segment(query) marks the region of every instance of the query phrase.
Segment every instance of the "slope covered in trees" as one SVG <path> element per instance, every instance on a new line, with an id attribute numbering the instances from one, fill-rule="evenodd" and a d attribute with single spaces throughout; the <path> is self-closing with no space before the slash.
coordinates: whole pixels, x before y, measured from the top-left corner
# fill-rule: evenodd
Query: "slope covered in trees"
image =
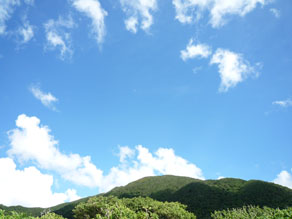
<path id="1" fill-rule="evenodd" d="M 212 212 L 226 209 L 239 208 L 250 205 L 262 207 L 278 208 L 282 209 L 292 206 L 292 190 L 282 186 L 262 181 L 254 180 L 247 181 L 239 179 L 227 178 L 219 180 L 206 180 L 204 181 L 186 177 L 170 176 L 156 176 L 152 177 L 146 177 L 131 183 L 125 186 L 115 188 L 102 196 L 115 196 L 119 198 L 150 197 L 156 200 L 160 201 L 179 202 L 187 206 L 187 210 L 195 214 L 199 219 L 210 218 Z M 52 212 L 59 214 L 69 219 L 73 218 L 73 210 L 77 204 L 87 201 L 88 197 L 71 203 L 66 203 L 50 208 Z M 30 209 L 18 207 L 11 208 L 6 208 L 6 211 L 10 209 L 30 213 L 35 216 L 45 209 Z"/>
<path id="2" fill-rule="evenodd" d="M 217 210 L 221 210 L 231 208 L 238 208 L 249 205 L 253 205 L 263 207 L 265 206 L 273 208 L 284 208 L 292 206 L 292 190 L 282 186 L 271 183 L 255 180 L 246 181 L 239 179 L 227 178 L 219 180 L 207 180 L 203 181 L 185 177 L 169 176 L 157 176 L 153 177 L 147 177 L 129 184 L 127 186 L 115 188 L 105 195 L 114 195 L 118 197 L 130 197 L 141 196 L 150 197 L 160 201 L 177 201 L 188 206 L 187 210 L 194 213 L 199 218 L 210 218 L 211 213 Z"/>

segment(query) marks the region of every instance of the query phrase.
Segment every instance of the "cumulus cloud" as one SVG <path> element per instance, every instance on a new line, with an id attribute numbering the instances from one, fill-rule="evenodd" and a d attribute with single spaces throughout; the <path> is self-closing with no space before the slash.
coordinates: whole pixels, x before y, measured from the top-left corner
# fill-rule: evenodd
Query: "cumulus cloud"
<path id="1" fill-rule="evenodd" d="M 59 57 L 63 60 L 67 58 L 71 58 L 73 53 L 73 51 L 71 47 L 71 36 L 68 30 L 74 28 L 75 24 L 72 18 L 70 16 L 66 19 L 62 18 L 64 17 L 60 17 L 56 20 L 51 19 L 47 22 L 44 25 L 46 34 L 47 44 L 46 48 L 51 49 L 59 49 L 60 53 Z"/>
<path id="2" fill-rule="evenodd" d="M 181 51 L 181 58 L 185 61 L 188 59 L 193 59 L 198 57 L 202 58 L 206 58 L 210 56 L 212 52 L 211 48 L 208 45 L 204 44 L 194 44 L 194 40 L 192 39 L 191 39 L 188 44 L 186 48 L 186 49 Z"/>
<path id="3" fill-rule="evenodd" d="M 107 12 L 103 9 L 99 1 L 97 0 L 73 0 L 72 3 L 76 10 L 83 13 L 92 20 L 92 32 L 94 35 L 96 40 L 99 44 L 103 42 L 105 34 L 106 34 L 105 22 L 104 22 L 106 15 L 107 17 Z"/>
<path id="4" fill-rule="evenodd" d="M 136 33 L 139 25 L 144 31 L 148 31 L 151 26 L 153 23 L 153 18 L 152 13 L 156 11 L 157 9 L 157 0 L 120 0 L 121 6 L 122 6 L 122 10 L 126 13 L 127 17 L 125 21 L 126 29 L 134 33 Z"/>
<path id="5" fill-rule="evenodd" d="M 220 48 L 216 50 L 211 59 L 210 64 L 216 64 L 218 65 L 221 82 L 219 89 L 220 92 L 227 92 L 229 88 L 235 87 L 237 84 L 247 79 L 248 77 L 253 76 L 257 76 L 258 74 L 255 70 L 255 68 L 250 65 L 248 61 L 243 58 L 241 54 L 239 54 L 226 50 Z"/>
<path id="6" fill-rule="evenodd" d="M 15 205 L 20 205 L 28 207 L 48 207 L 56 205 L 62 203 L 66 201 L 72 201 L 81 198 L 76 194 L 76 190 L 69 189 L 64 193 L 56 193 L 52 192 L 53 176 L 47 174 L 43 174 L 36 168 L 32 166 L 25 168 L 21 170 L 16 169 L 16 165 L 11 158 L 0 158 L 0 174 L 1 178 L 0 183 L 0 203 L 8 206 Z"/>
<path id="7" fill-rule="evenodd" d="M 138 145 L 134 149 L 130 149 L 127 147 L 120 147 L 120 150 L 123 151 L 120 155 L 120 160 L 121 162 L 118 166 L 111 168 L 110 173 L 104 177 L 103 182 L 100 188 L 100 191 L 107 191 L 114 187 L 119 186 L 125 185 L 130 182 L 141 178 L 146 176 L 163 175 L 168 174 L 172 175 L 185 176 L 201 179 L 204 179 L 203 175 L 202 170 L 195 165 L 189 162 L 181 157 L 176 155 L 173 149 L 169 148 L 159 148 L 156 152 L 152 153 L 145 147 Z M 131 153 L 131 156 L 125 157 L 124 155 L 125 150 L 127 155 Z"/>
<path id="8" fill-rule="evenodd" d="M 290 173 L 287 171 L 281 171 L 277 176 L 275 180 L 273 182 L 280 185 L 285 186 L 292 189 L 292 177 L 291 173 Z"/>
<path id="9" fill-rule="evenodd" d="M 226 17 L 232 15 L 238 15 L 242 17 L 253 10 L 259 5 L 263 6 L 270 2 L 269 0 L 231 0 L 233 1 L 227 0 L 174 0 L 172 1 L 176 11 L 176 19 L 182 23 L 191 23 L 196 20 L 198 20 L 203 16 L 205 11 L 209 12 L 210 18 L 210 24 L 214 27 L 220 27 L 226 23 Z"/>
<path id="10" fill-rule="evenodd" d="M 50 93 L 45 93 L 42 91 L 41 91 L 39 87 L 35 85 L 32 85 L 30 88 L 30 90 L 36 99 L 40 100 L 43 105 L 51 109 L 56 110 L 54 103 L 58 101 L 58 99 Z"/>
<path id="11" fill-rule="evenodd" d="M 151 176 L 165 174 L 170 174 L 204 179 L 201 169 L 181 157 L 176 155 L 173 149 L 169 148 L 159 148 L 155 153 L 151 153 L 148 149 L 140 145 L 132 149 L 128 147 L 119 147 L 119 157 L 120 161 L 119 165 L 112 167 L 107 175 L 106 175 L 92 163 L 89 156 L 82 157 L 78 154 L 62 154 L 58 148 L 58 143 L 51 134 L 48 126 L 40 126 L 40 120 L 36 117 L 29 117 L 23 114 L 19 116 L 16 121 L 17 128 L 8 132 L 11 147 L 7 152 L 10 157 L 16 158 L 19 162 L 24 163 L 30 161 L 34 163 L 40 168 L 53 171 L 58 173 L 65 179 L 79 185 L 90 187 L 97 187 L 101 193 L 109 190 L 116 186 L 124 185 L 130 182 L 146 176 Z M 72 193 L 68 193 L 67 196 L 72 195 Z"/>
<path id="12" fill-rule="evenodd" d="M 40 126 L 40 120 L 36 117 L 29 117 L 23 114 L 17 117 L 16 124 L 17 128 L 8 132 L 11 147 L 8 151 L 9 157 L 16 157 L 21 162 L 32 161 L 36 163 L 39 168 L 55 171 L 57 172 L 65 179 L 80 185 L 91 187 L 99 186 L 99 184 L 102 174 L 103 173 L 94 166 L 91 162 L 89 156 L 83 157 L 77 154 L 71 154 L 67 155 L 60 152 L 58 148 L 58 143 L 50 133 L 50 129 L 46 126 Z"/>
<path id="13" fill-rule="evenodd" d="M 279 10 L 275 8 L 271 8 L 270 11 L 276 18 L 278 18 L 282 15 L 281 14 Z"/>
<path id="14" fill-rule="evenodd" d="M 278 105 L 285 108 L 285 107 L 289 107 L 292 106 L 292 100 L 291 99 L 287 99 L 285 100 L 273 101 L 272 104 L 274 105 Z"/>

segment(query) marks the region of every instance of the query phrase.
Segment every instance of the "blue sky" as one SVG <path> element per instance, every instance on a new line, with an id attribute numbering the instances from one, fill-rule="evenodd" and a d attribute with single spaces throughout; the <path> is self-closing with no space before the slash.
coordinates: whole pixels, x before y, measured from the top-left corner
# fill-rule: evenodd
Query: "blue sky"
<path id="1" fill-rule="evenodd" d="M 273 182 L 292 188 L 291 132 L 292 128 L 292 56 L 291 52 L 292 46 L 292 2 L 288 0 L 168 0 L 121 0 L 117 1 L 93 0 L 42 1 L 34 0 L 0 0 L 0 203 L 7 205 L 40 206 L 45 207 L 106 191 L 145 176 L 168 174 L 188 176 L 201 179 L 216 179 L 222 177 L 263 180 Z"/>

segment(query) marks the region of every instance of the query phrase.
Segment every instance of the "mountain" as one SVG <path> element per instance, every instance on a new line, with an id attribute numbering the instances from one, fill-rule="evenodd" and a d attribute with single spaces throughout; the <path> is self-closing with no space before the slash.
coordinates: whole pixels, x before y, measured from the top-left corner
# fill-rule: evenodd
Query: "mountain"
<path id="1" fill-rule="evenodd" d="M 235 208 L 250 205 L 256 205 L 261 207 L 265 206 L 273 208 L 284 208 L 292 206 L 292 190 L 276 184 L 257 180 L 251 180 L 247 181 L 239 179 L 230 178 L 226 178 L 218 180 L 199 180 L 187 177 L 183 177 L 166 175 L 162 176 L 146 177 L 131 183 L 125 186 L 117 187 L 107 193 L 99 195 L 109 196 L 110 195 L 116 196 L 120 198 L 126 197 L 128 198 L 140 196 L 145 197 L 150 197 L 159 201 L 178 201 L 188 206 L 186 210 L 193 212 L 200 219 L 210 218 L 211 211 Z M 50 210 L 69 219 L 73 219 L 72 209 L 80 202 L 87 201 L 89 197 L 74 202 L 66 203 L 49 208 Z M 10 209 L 14 207 L 6 209 L 23 211 L 36 215 L 45 209 L 37 208 L 23 208 L 18 206 L 17 209 Z"/>
<path id="2" fill-rule="evenodd" d="M 257 180 L 251 180 L 247 181 L 239 179 L 227 178 L 216 180 L 198 180 L 186 177 L 170 176 L 163 176 L 147 177 L 136 181 L 122 187 L 117 187 L 104 195 L 113 195 L 121 198 L 124 197 L 147 196 L 160 201 L 178 201 L 188 206 L 186 210 L 193 212 L 199 218 L 209 218 L 211 213 L 216 210 L 221 210 L 231 208 L 242 207 L 248 205 L 256 205 L 261 207 L 265 206 L 273 208 L 284 208 L 292 206 L 292 190 L 276 184 Z"/>

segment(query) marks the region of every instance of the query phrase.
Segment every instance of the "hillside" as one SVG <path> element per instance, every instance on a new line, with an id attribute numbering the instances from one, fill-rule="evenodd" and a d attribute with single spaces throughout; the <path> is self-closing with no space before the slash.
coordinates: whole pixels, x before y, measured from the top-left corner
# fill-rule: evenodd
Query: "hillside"
<path id="1" fill-rule="evenodd" d="M 146 177 L 121 187 L 117 187 L 105 194 L 100 194 L 107 196 L 112 195 L 121 198 L 126 197 L 128 198 L 140 196 L 146 197 L 150 197 L 159 201 L 178 201 L 188 206 L 187 210 L 193 212 L 199 219 L 210 218 L 210 214 L 216 210 L 220 210 L 225 209 L 245 206 L 250 205 L 257 205 L 261 207 L 265 206 L 273 208 L 284 208 L 292 206 L 292 190 L 276 184 L 255 180 L 246 181 L 240 179 L 226 178 L 219 180 L 199 180 L 187 177 L 183 177 L 166 175 L 167 176 L 162 176 Z M 90 197 L 73 202 L 62 204 L 49 208 L 54 212 L 63 216 L 69 219 L 73 219 L 72 209 L 79 203 L 87 200 Z M 44 209 L 36 208 L 8 207 L 6 210 L 15 210 L 30 213 L 33 215 L 37 215 Z"/>
<path id="2" fill-rule="evenodd" d="M 219 180 L 207 180 L 203 181 L 185 177 L 169 176 L 156 176 L 154 177 L 147 177 L 131 183 L 126 186 L 116 188 L 106 194 L 121 197 L 147 196 L 160 201 L 177 201 L 187 205 L 188 206 L 188 210 L 194 213 L 200 218 L 209 218 L 211 212 L 215 210 L 220 210 L 230 208 L 240 207 L 248 205 L 252 205 L 265 206 L 273 208 L 284 208 L 292 205 L 292 190 L 282 186 L 271 183 L 255 180 L 246 181 L 239 179 L 227 178 Z"/>

